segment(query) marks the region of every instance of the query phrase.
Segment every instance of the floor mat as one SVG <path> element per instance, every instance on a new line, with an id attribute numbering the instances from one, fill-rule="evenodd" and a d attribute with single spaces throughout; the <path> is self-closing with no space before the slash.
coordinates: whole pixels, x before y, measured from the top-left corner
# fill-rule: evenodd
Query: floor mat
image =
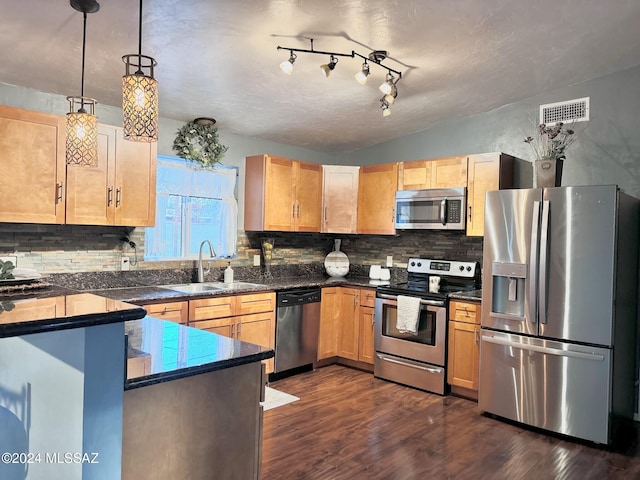
<path id="1" fill-rule="evenodd" d="M 265 387 L 265 401 L 260 403 L 263 407 L 264 411 L 272 409 L 290 403 L 297 401 L 299 398 L 295 396 L 280 391 L 269 387 Z"/>

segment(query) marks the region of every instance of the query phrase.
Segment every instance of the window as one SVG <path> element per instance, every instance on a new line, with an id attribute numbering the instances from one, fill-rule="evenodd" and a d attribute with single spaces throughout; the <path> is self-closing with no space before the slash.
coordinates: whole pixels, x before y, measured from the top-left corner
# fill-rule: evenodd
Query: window
<path id="1" fill-rule="evenodd" d="M 156 226 L 145 230 L 145 260 L 172 260 L 197 257 L 202 240 L 210 240 L 214 248 L 217 257 L 234 257 L 237 252 L 237 225 L 238 209 L 235 195 L 238 173 L 237 167 L 218 166 L 215 170 L 203 169 L 191 162 L 176 158 L 159 156 L 157 168 Z"/>

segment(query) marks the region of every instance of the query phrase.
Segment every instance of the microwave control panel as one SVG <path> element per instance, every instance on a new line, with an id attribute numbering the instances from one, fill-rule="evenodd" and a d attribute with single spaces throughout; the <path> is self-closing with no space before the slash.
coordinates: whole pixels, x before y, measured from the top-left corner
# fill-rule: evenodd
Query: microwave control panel
<path id="1" fill-rule="evenodd" d="M 457 200 L 449 200 L 447 207 L 447 223 L 460 223 L 461 219 L 461 201 Z"/>

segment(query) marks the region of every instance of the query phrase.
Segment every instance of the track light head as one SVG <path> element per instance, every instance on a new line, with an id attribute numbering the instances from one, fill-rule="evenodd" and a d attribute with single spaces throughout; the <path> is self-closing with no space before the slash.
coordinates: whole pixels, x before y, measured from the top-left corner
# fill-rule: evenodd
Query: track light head
<path id="1" fill-rule="evenodd" d="M 388 72 L 386 78 L 385 82 L 379 86 L 380 91 L 386 95 L 391 94 L 395 85 L 394 78 L 391 72 Z"/>
<path id="2" fill-rule="evenodd" d="M 367 78 L 370 74 L 369 66 L 366 61 L 363 63 L 361 71 L 357 72 L 354 77 L 359 84 L 364 85 L 366 84 L 367 80 Z"/>
<path id="3" fill-rule="evenodd" d="M 384 96 L 382 100 L 381 98 L 381 103 L 382 115 L 383 117 L 387 117 L 391 115 L 390 105 L 384 100 Z"/>
<path id="4" fill-rule="evenodd" d="M 335 67 L 338 61 L 338 59 L 332 55 L 331 54 L 329 63 L 321 65 L 320 67 L 326 77 L 330 77 L 331 72 Z"/>
<path id="5" fill-rule="evenodd" d="M 293 72 L 293 65 L 297 57 L 295 53 L 292 51 L 290 51 L 290 56 L 288 60 L 283 61 L 280 65 L 281 70 L 285 73 L 289 75 Z"/>
<path id="6" fill-rule="evenodd" d="M 392 105 L 394 102 L 398 94 L 397 87 L 395 84 L 393 84 L 390 93 L 384 95 L 383 99 L 388 105 Z"/>

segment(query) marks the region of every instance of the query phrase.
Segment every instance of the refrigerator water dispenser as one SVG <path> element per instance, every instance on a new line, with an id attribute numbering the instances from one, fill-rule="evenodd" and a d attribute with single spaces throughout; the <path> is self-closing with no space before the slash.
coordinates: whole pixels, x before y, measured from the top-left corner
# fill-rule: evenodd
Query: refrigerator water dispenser
<path id="1" fill-rule="evenodd" d="M 492 267 L 492 313 L 507 315 L 511 316 L 524 317 L 525 307 L 525 295 L 527 264 L 521 263 L 513 263 L 493 262 Z"/>

